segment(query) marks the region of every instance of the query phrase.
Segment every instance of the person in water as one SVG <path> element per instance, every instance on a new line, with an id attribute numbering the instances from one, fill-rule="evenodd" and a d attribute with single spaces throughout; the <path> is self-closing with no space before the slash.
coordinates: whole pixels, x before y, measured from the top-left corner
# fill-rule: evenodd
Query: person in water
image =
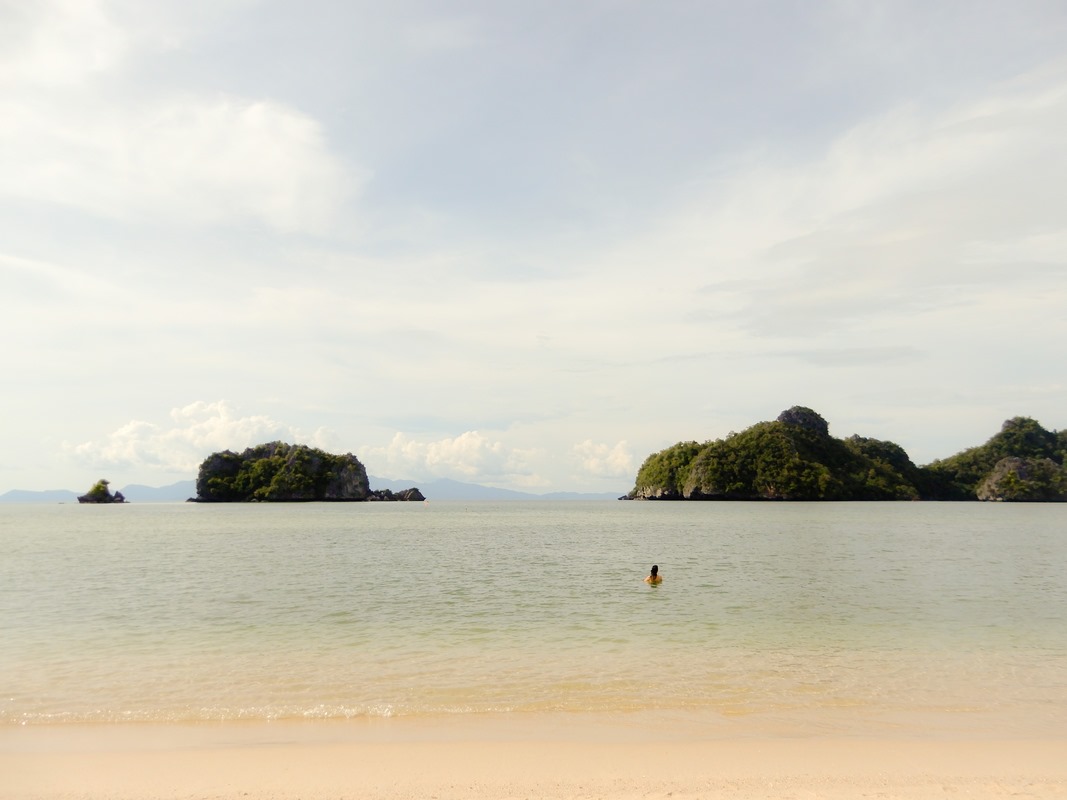
<path id="1" fill-rule="evenodd" d="M 650 574 L 643 581 L 651 585 L 655 585 L 662 582 L 662 577 L 658 573 L 658 565 L 654 565 L 651 567 Z"/>

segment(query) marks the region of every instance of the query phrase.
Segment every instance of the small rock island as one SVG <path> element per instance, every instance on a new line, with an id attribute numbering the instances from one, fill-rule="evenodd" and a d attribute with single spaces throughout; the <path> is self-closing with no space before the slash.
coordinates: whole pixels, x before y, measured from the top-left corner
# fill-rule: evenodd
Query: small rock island
<path id="1" fill-rule="evenodd" d="M 365 466 L 351 453 L 336 455 L 303 445 L 293 445 L 281 442 L 272 442 L 248 448 L 240 453 L 225 451 L 213 453 L 200 465 L 196 482 L 197 502 L 303 502 L 322 501 L 345 502 L 380 501 L 421 501 L 426 499 L 416 487 L 394 493 L 390 490 L 371 490 Z"/>
<path id="2" fill-rule="evenodd" d="M 78 503 L 96 504 L 126 503 L 127 501 L 121 492 L 110 493 L 109 487 L 109 481 L 105 479 L 99 479 L 86 494 L 77 497 Z"/>

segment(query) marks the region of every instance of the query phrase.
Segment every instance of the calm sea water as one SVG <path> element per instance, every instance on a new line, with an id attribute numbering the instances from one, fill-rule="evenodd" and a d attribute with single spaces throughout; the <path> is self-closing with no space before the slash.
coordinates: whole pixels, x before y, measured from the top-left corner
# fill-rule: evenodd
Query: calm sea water
<path id="1" fill-rule="evenodd" d="M 1063 730 L 1067 722 L 1067 506 L 901 503 L 805 504 L 583 502 L 487 503 L 433 502 L 414 504 L 0 506 L 0 724 L 362 717 L 489 712 L 703 710 L 729 716 L 812 712 L 881 717 L 934 712 L 1033 730 Z M 653 562 L 660 564 L 663 584 L 652 588 L 641 581 Z"/>

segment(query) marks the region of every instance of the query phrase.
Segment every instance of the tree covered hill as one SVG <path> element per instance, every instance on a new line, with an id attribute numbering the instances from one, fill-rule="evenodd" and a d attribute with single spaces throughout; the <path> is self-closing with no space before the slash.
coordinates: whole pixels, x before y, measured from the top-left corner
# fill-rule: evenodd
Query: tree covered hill
<path id="1" fill-rule="evenodd" d="M 214 453 L 201 463 L 196 483 L 197 501 L 202 502 L 292 502 L 317 501 L 416 500 L 425 499 L 416 487 L 395 493 L 390 490 L 371 491 L 365 466 L 352 454 L 336 455 L 303 445 L 272 442 L 249 448 L 238 454 L 228 450 Z"/>
<path id="2" fill-rule="evenodd" d="M 970 448 L 950 457 L 934 461 L 925 468 L 936 494 L 946 499 L 968 499 L 1030 501 L 1067 501 L 1067 430 L 1048 431 L 1032 418 L 1015 417 L 1004 422 L 1000 431 L 983 445 Z"/>
<path id="3" fill-rule="evenodd" d="M 1067 471 L 1064 467 L 1067 432 L 1051 433 L 1029 418 L 1018 417 L 1006 422 L 1003 429 L 986 444 L 924 467 L 915 466 L 903 448 L 893 442 L 854 436 L 844 439 L 830 437 L 828 424 L 817 412 L 798 405 L 783 412 L 775 421 L 759 423 L 723 439 L 707 442 L 683 441 L 648 457 L 639 469 L 634 487 L 626 499 L 721 500 L 904 500 L 933 499 L 1067 500 Z"/>

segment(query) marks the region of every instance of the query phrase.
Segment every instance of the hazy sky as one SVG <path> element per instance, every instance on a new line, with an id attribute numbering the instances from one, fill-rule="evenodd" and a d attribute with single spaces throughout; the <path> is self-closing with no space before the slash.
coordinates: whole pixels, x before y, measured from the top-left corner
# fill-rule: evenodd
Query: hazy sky
<path id="1" fill-rule="evenodd" d="M 440 476 L 530 491 L 627 491 L 644 456 L 682 439 L 718 439 L 799 404 L 819 411 L 835 434 L 893 439 L 921 464 L 983 442 L 1010 416 L 1031 415 L 1053 430 L 1067 427 L 1067 4 L 1050 2 L 754 2 L 609 0 L 426 2 L 0 0 L 0 252 L 3 407 L 0 489 L 87 488 L 96 479 L 158 485 L 192 477 L 207 454 L 277 439 L 358 454 L 372 475 L 419 480 Z"/>

